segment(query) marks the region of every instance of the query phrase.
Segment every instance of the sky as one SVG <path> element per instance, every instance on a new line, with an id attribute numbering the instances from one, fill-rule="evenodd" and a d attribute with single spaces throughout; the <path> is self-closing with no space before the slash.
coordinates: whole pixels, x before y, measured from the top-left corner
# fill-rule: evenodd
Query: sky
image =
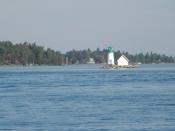
<path id="1" fill-rule="evenodd" d="M 133 54 L 143 52 L 153 52 L 175 56 L 175 0 L 0 0 L 0 41 L 9 40 L 15 43 L 23 42 L 27 41 L 32 43 L 35 42 L 39 45 L 63 52 L 75 49 L 77 50 L 89 48 L 93 50 L 97 48 L 103 49 L 108 47 L 110 45 L 115 50 L 127 51 Z"/>

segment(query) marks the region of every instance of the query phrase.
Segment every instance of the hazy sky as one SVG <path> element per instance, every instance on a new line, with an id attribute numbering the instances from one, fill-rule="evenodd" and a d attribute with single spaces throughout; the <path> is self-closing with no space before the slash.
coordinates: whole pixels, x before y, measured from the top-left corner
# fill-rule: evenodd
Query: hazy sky
<path id="1" fill-rule="evenodd" d="M 175 0 L 0 0 L 0 40 L 9 40 L 13 42 L 22 42 L 26 41 L 31 42 L 35 42 L 40 45 L 64 52 L 73 49 L 85 49 L 89 48 L 94 49 L 98 47 L 101 49 L 106 48 L 109 44 L 116 50 L 124 50 L 131 53 L 151 51 L 159 53 L 164 53 L 175 56 Z"/>

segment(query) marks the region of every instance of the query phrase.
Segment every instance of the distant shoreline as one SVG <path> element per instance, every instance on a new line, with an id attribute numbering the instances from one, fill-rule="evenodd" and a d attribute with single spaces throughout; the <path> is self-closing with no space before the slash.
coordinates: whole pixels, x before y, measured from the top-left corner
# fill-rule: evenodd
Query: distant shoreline
<path id="1" fill-rule="evenodd" d="M 0 67 L 40 67 L 49 66 L 47 67 L 51 66 L 49 67 L 53 66 L 58 67 L 69 66 L 73 66 L 86 65 L 97 65 L 101 64 L 99 65 L 103 65 L 105 63 L 100 63 L 98 64 L 70 64 L 66 65 L 67 64 L 63 65 L 31 65 L 33 66 L 27 65 L 0 65 Z M 143 64 L 139 64 L 142 65 L 156 65 L 169 64 L 175 64 L 175 63 L 145 63 Z"/>
<path id="2" fill-rule="evenodd" d="M 102 63 L 106 63 L 107 59 L 107 49 L 102 49 L 101 51 L 98 47 L 96 50 L 87 49 L 81 50 L 76 50 L 74 49 L 65 53 L 61 53 L 60 51 L 56 51 L 52 49 L 49 48 L 45 49 L 44 47 L 37 45 L 34 43 L 27 43 L 29 42 L 19 43 L 15 44 L 9 41 L 0 41 L 0 66 L 19 66 L 17 65 L 24 66 L 33 66 L 38 65 L 36 66 L 45 65 L 49 66 L 56 65 L 60 65 L 58 66 L 64 65 L 81 64 L 94 63 L 98 64 Z M 131 54 L 127 52 L 118 50 L 119 51 L 113 51 L 114 53 L 114 59 L 115 61 L 122 55 L 126 56 L 129 60 L 130 63 L 139 63 L 143 64 L 158 63 L 175 63 L 175 57 L 171 56 L 168 56 L 164 54 L 158 54 L 153 52 L 141 53 Z"/>

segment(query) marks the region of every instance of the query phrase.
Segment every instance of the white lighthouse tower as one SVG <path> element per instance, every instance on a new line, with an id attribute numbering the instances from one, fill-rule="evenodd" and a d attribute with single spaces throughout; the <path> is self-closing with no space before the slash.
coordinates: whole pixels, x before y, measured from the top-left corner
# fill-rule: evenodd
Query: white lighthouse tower
<path id="1" fill-rule="evenodd" d="M 112 47 L 109 46 L 107 50 L 108 52 L 107 64 L 110 65 L 115 65 L 114 60 L 114 53 Z"/>

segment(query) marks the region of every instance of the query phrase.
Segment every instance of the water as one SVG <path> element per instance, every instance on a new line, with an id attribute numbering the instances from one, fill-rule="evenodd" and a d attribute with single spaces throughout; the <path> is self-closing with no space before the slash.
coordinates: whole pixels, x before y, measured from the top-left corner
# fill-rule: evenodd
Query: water
<path id="1" fill-rule="evenodd" d="M 43 131 L 44 130 L 48 131 L 52 130 L 65 131 L 175 131 L 175 65 L 171 64 L 163 64 L 161 65 L 142 65 L 140 68 L 130 69 L 112 70 L 102 69 L 100 65 L 90 65 L 54 67 L 0 67 L 0 130 L 32 131 L 35 130 Z"/>

